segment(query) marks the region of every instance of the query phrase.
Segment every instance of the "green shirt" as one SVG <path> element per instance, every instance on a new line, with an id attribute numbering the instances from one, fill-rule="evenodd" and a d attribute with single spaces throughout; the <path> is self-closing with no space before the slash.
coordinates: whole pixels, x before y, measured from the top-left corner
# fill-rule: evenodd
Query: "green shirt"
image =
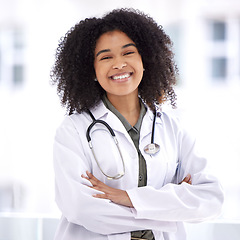
<path id="1" fill-rule="evenodd" d="M 146 109 L 144 105 L 140 99 L 140 102 L 141 106 L 139 118 L 136 124 L 133 127 L 124 117 L 111 103 L 104 94 L 103 102 L 107 108 L 117 116 L 120 120 L 129 134 L 137 150 L 139 159 L 139 172 L 138 185 L 139 187 L 146 186 L 147 184 L 147 175 L 146 162 L 139 149 L 139 145 L 140 131 L 142 123 L 143 118 L 146 112 Z M 131 237 L 144 238 L 144 239 L 153 240 L 154 238 L 153 234 L 151 230 L 143 230 L 139 231 L 135 231 L 131 233 Z"/>

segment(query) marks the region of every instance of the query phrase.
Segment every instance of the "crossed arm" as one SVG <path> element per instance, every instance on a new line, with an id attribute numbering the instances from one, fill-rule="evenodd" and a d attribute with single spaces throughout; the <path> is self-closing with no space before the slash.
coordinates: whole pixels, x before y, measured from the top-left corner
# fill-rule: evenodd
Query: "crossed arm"
<path id="1" fill-rule="evenodd" d="M 94 175 L 87 171 L 86 174 L 86 176 L 82 174 L 82 177 L 86 179 L 91 182 L 93 190 L 94 189 L 103 192 L 103 194 L 94 194 L 93 197 L 105 199 L 108 199 L 117 204 L 122 205 L 128 207 L 133 207 L 133 205 L 126 191 L 110 187 L 105 184 L 97 179 Z M 178 184 L 180 184 L 183 182 L 185 182 L 189 184 L 192 184 L 192 178 L 190 174 L 189 174 Z"/>

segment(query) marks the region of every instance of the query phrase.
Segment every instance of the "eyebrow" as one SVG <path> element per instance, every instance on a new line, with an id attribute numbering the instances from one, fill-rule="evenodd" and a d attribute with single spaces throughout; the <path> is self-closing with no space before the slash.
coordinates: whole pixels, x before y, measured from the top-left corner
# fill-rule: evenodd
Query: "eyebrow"
<path id="1" fill-rule="evenodd" d="M 137 46 L 133 43 L 130 43 L 125 45 L 121 48 L 123 49 L 126 48 L 130 46 L 132 46 L 136 47 Z"/>
<path id="2" fill-rule="evenodd" d="M 107 52 L 110 52 L 112 50 L 108 49 L 102 49 L 104 50 L 100 50 L 96 55 L 97 58 L 100 54 Z M 130 46 L 132 46 L 136 47 L 137 46 L 133 43 L 128 43 L 130 44 L 127 44 L 123 46 L 122 45 L 122 49 L 126 48 Z"/>
<path id="3" fill-rule="evenodd" d="M 110 49 L 103 49 L 105 50 L 101 50 L 96 54 L 96 58 L 97 57 L 101 54 L 105 52 L 110 52 Z"/>

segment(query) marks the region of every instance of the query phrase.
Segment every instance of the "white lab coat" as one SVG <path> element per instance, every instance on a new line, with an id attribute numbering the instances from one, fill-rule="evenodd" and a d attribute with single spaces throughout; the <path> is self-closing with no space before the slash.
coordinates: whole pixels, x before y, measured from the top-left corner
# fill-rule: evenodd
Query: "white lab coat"
<path id="1" fill-rule="evenodd" d="M 152 229 L 156 240 L 182 240 L 186 239 L 183 222 L 198 222 L 210 219 L 219 215 L 223 200 L 223 193 L 217 179 L 206 173 L 206 160 L 197 154 L 195 148 L 195 141 L 181 127 L 178 122 L 163 112 L 156 120 L 155 135 L 155 142 L 160 145 L 160 152 L 152 156 L 145 154 L 144 148 L 151 140 L 153 113 L 148 109 L 142 123 L 139 144 L 139 148 L 146 161 L 147 169 L 147 186 L 138 188 L 138 177 L 139 173 L 138 162 L 138 153 L 129 135 L 118 118 L 101 103 L 97 107 L 91 110 L 96 119 L 105 120 L 113 129 L 119 142 L 125 164 L 126 171 L 125 176 L 118 180 L 108 180 L 100 171 L 89 147 L 86 137 L 86 131 L 92 120 L 88 113 L 76 114 L 67 116 L 57 131 L 54 146 L 54 163 L 56 183 L 56 203 L 63 214 L 55 238 L 57 240 L 129 240 L 131 231 L 147 229 Z M 98 124 L 91 131 L 92 142 L 99 162 L 105 172 L 114 175 L 122 170 L 122 163 L 115 145 L 110 136 L 103 126 Z M 134 208 L 125 207 L 114 203 L 108 200 L 95 198 L 91 196 L 98 191 L 88 187 L 90 182 L 80 176 L 86 173 L 86 170 L 90 171 L 100 180 L 112 187 L 126 190 L 133 204 Z M 185 183 L 179 185 L 174 183 L 181 181 L 189 172 L 192 176 L 192 185 Z"/>

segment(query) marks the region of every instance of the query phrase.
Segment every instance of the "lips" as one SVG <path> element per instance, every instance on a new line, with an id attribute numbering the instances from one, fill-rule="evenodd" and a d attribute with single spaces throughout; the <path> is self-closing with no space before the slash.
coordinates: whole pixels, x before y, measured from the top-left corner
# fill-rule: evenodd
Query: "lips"
<path id="1" fill-rule="evenodd" d="M 126 80 L 134 73 L 130 72 L 123 72 L 125 73 L 115 74 L 109 77 L 113 80 L 118 81 L 120 80 L 121 81 L 122 80 Z"/>

